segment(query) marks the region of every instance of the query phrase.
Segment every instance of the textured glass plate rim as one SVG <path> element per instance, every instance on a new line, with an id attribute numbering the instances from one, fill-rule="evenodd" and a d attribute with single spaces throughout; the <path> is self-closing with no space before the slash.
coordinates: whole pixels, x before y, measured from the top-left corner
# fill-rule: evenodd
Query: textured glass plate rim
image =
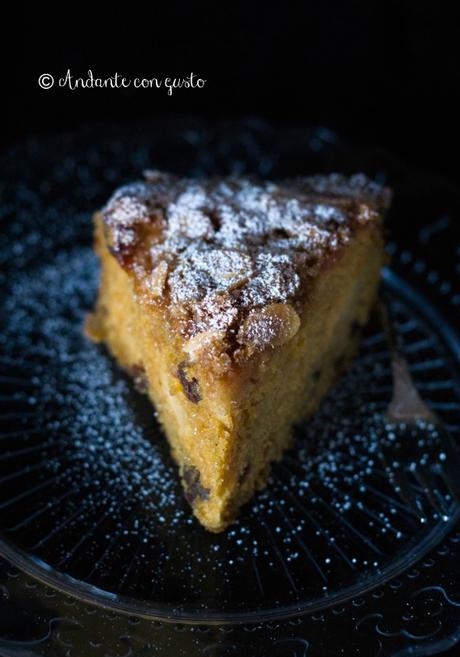
<path id="1" fill-rule="evenodd" d="M 159 604 L 137 601 L 129 597 L 117 595 L 76 579 L 55 569 L 40 559 L 15 546 L 11 541 L 0 536 L 0 555 L 25 574 L 31 576 L 45 585 L 86 604 L 95 605 L 104 609 L 153 621 L 194 625 L 217 625 L 250 624 L 291 618 L 309 614 L 343 604 L 353 598 L 366 594 L 399 575 L 426 555 L 436 544 L 440 543 L 460 520 L 460 508 L 453 503 L 448 522 L 440 520 L 416 546 L 409 547 L 395 563 L 391 563 L 378 575 L 373 575 L 369 578 L 360 580 L 335 594 L 316 600 L 312 600 L 269 610 L 252 610 L 248 612 L 203 612 L 179 610 Z M 436 326 L 436 332 L 443 340 L 456 362 L 460 364 L 460 346 L 457 334 L 430 302 L 411 285 L 406 282 L 397 274 L 387 267 L 382 270 L 382 280 L 399 293 L 410 305 L 415 305 L 431 326 Z"/>

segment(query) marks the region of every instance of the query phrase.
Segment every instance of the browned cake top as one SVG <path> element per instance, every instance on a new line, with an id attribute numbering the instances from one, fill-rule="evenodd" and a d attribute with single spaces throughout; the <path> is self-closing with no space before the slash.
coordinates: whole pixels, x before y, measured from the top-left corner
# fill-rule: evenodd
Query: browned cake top
<path id="1" fill-rule="evenodd" d="M 116 191 L 102 211 L 103 221 L 107 227 L 111 250 L 122 266 L 131 269 L 142 286 L 143 300 L 164 304 L 179 321 L 181 331 L 189 338 L 201 333 L 227 339 L 237 336 L 239 345 L 275 344 L 298 328 L 298 318 L 294 309 L 296 299 L 301 298 L 308 284 L 324 262 L 350 240 L 358 227 L 376 220 L 389 203 L 390 191 L 360 174 L 349 177 L 335 174 L 286 180 L 279 184 L 243 178 L 185 179 L 157 172 L 146 172 L 144 181 L 123 186 Z"/>

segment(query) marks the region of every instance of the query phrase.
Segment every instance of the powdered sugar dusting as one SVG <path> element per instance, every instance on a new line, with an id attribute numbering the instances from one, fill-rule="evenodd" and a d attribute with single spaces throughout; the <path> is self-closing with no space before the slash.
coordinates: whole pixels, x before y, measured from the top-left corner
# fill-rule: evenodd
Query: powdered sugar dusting
<path id="1" fill-rule="evenodd" d="M 231 289 L 252 277 L 254 270 L 253 261 L 249 254 L 235 249 L 223 248 L 219 249 L 213 248 L 205 242 L 194 242 L 185 249 L 174 271 L 169 279 L 173 301 L 178 302 L 184 302 L 202 299 L 211 290 L 222 292 Z"/>
<path id="2" fill-rule="evenodd" d="M 254 306 L 258 306 L 268 303 L 279 302 L 287 300 L 295 295 L 300 286 L 300 278 L 295 269 L 295 265 L 291 264 L 291 259 L 287 253 L 258 252 L 255 262 L 256 274 L 243 291 L 240 298 L 243 305 L 249 307 Z"/>
<path id="3" fill-rule="evenodd" d="M 126 186 L 119 189 L 113 196 L 110 203 L 105 212 L 105 220 L 108 226 L 112 227 L 112 237 L 115 248 L 130 246 L 134 244 L 136 240 L 136 236 L 135 227 L 139 224 L 146 223 L 150 220 L 150 215 L 146 201 L 146 190 L 145 185 L 139 183 Z"/>
<path id="4" fill-rule="evenodd" d="M 147 182 L 127 186 L 116 192 L 103 211 L 105 222 L 115 231 L 117 243 L 143 252 L 148 248 L 153 271 L 159 260 L 168 262 L 167 299 L 171 307 L 189 305 L 194 316 L 196 303 L 206 306 L 209 323 L 202 325 L 202 331 L 217 323 L 212 311 L 220 306 L 214 302 L 215 297 L 225 294 L 228 303 L 244 315 L 251 309 L 274 303 L 293 302 L 308 278 L 314 276 L 322 259 L 348 242 L 356 225 L 376 218 L 381 205 L 385 205 L 383 189 L 362 176 L 346 177 L 336 175 L 292 180 L 281 184 L 234 178 L 215 180 L 180 179 L 164 174 L 147 175 Z M 156 232 L 146 246 L 141 236 L 136 244 L 135 227 L 148 222 Z M 226 324 L 228 328 L 235 319 L 229 312 Z"/>

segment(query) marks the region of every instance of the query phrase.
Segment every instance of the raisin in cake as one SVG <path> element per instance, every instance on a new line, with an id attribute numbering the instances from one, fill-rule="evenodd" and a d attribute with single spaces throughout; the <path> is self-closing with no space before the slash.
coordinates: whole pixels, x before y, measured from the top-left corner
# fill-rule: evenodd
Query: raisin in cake
<path id="1" fill-rule="evenodd" d="M 389 191 L 361 175 L 347 177 L 335 174 L 287 180 L 279 184 L 242 178 L 184 179 L 157 172 L 146 172 L 144 181 L 119 188 L 96 218 L 96 249 L 102 264 L 99 298 L 94 314 L 88 318 L 87 333 L 95 340 L 104 342 L 116 359 L 148 393 L 156 409 L 180 472 L 186 497 L 202 525 L 212 531 L 222 531 L 235 517 L 241 505 L 266 483 L 271 463 L 290 445 L 292 424 L 309 418 L 356 349 L 360 328 L 366 322 L 376 295 L 383 258 L 382 217 L 389 203 Z"/>

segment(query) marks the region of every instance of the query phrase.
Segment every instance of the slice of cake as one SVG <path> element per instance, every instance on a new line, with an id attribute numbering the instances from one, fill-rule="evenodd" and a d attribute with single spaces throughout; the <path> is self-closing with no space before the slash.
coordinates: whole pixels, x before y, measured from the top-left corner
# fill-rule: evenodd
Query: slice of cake
<path id="1" fill-rule="evenodd" d="M 157 411 L 179 469 L 186 497 L 202 525 L 212 531 L 221 531 L 234 519 L 241 505 L 266 484 L 271 462 L 279 458 L 290 443 L 292 424 L 310 417 L 356 349 L 360 329 L 367 319 L 377 291 L 383 258 L 382 215 L 389 203 L 389 191 L 359 175 L 348 177 L 333 175 L 287 180 L 279 184 L 239 178 L 183 179 L 156 172 L 146 172 L 144 181 L 119 188 L 96 218 L 96 249 L 102 264 L 100 291 L 95 313 L 88 318 L 87 333 L 95 340 L 104 342 L 119 363 L 149 395 Z"/>

